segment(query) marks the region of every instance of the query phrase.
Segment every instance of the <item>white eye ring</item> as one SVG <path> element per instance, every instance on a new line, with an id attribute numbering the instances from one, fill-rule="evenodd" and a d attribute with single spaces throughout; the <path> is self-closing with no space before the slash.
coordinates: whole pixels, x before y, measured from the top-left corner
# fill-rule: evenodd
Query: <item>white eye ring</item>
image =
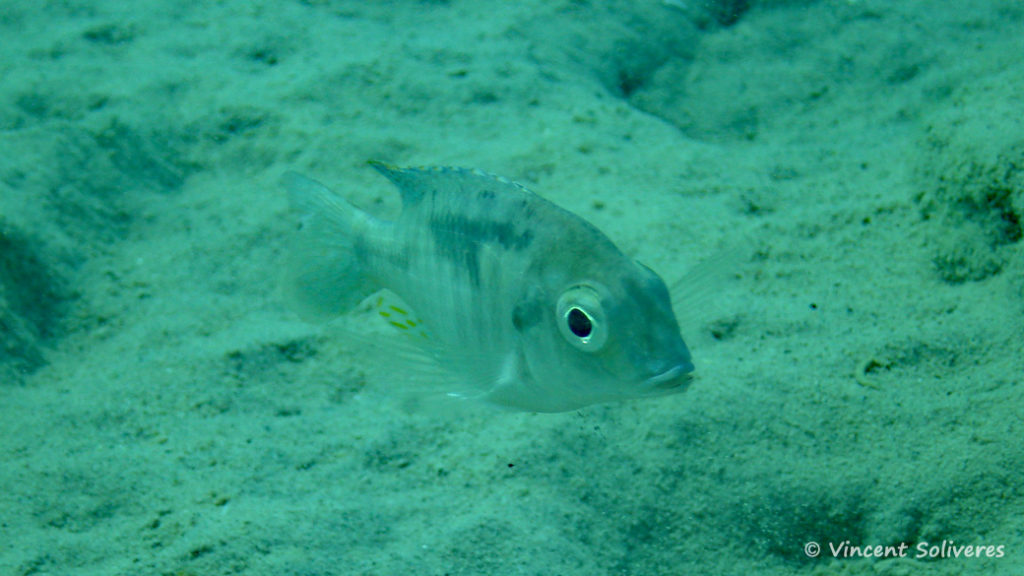
<path id="1" fill-rule="evenodd" d="M 576 348 L 586 352 L 595 352 L 600 350 L 606 342 L 608 337 L 608 328 L 600 296 L 597 290 L 590 286 L 584 285 L 576 285 L 566 290 L 559 298 L 556 309 L 556 319 L 561 333 L 566 340 Z"/>

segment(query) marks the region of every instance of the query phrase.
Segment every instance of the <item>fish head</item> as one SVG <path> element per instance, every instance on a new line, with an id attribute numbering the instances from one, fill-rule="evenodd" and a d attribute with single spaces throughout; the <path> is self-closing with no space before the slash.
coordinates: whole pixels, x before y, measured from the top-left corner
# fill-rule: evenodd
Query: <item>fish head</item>
<path id="1" fill-rule="evenodd" d="M 681 335 L 665 283 L 656 273 L 639 263 L 623 258 L 617 265 L 594 270 L 589 274 L 552 274 L 531 299 L 541 302 L 536 311 L 537 322 L 523 324 L 523 352 L 531 381 L 551 403 L 554 410 L 566 410 L 605 401 L 671 394 L 685 390 L 692 378 L 693 366 L 690 352 Z"/>

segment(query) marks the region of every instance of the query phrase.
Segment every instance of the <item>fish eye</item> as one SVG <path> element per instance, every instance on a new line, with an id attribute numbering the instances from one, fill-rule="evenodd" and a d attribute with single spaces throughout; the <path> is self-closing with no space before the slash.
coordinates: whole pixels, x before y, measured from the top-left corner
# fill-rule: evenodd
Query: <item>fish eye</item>
<path id="1" fill-rule="evenodd" d="M 569 329 L 574 335 L 580 338 L 585 338 L 589 337 L 593 329 L 593 322 L 589 315 L 584 311 L 577 307 L 571 307 L 566 315 L 566 322 Z"/>
<path id="2" fill-rule="evenodd" d="M 556 312 L 560 331 L 565 339 L 576 348 L 588 352 L 596 352 L 603 347 L 607 339 L 607 327 L 599 293 L 592 287 L 585 285 L 578 285 L 570 288 L 563 293 L 559 299 Z"/>

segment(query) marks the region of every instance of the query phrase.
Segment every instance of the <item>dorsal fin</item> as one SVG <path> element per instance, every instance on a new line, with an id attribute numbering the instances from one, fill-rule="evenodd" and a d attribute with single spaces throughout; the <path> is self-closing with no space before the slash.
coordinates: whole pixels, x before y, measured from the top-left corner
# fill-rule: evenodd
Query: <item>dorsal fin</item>
<path id="1" fill-rule="evenodd" d="M 420 202 L 426 195 L 442 190 L 457 197 L 462 194 L 477 194 L 488 189 L 492 194 L 496 192 L 513 191 L 533 195 L 529 191 L 512 181 L 477 170 L 451 167 L 427 168 L 401 168 L 375 161 L 368 162 L 399 189 L 403 206 L 412 206 Z"/>
<path id="2" fill-rule="evenodd" d="M 424 196 L 426 192 L 421 178 L 411 170 L 401 168 L 381 162 L 371 160 L 368 163 L 389 180 L 397 187 L 400 193 L 403 206 L 409 206 L 414 205 L 420 202 Z"/>

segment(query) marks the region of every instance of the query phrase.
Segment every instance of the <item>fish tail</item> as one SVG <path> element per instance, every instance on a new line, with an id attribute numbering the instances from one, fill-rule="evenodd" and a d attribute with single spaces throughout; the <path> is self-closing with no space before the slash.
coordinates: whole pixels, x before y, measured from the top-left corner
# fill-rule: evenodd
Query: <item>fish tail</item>
<path id="1" fill-rule="evenodd" d="M 300 313 L 308 319 L 326 321 L 350 310 L 379 288 L 366 273 L 364 264 L 359 257 L 360 238 L 371 223 L 372 217 L 353 206 L 320 183 L 293 172 L 286 172 L 281 181 L 288 194 L 293 211 L 299 216 L 299 226 L 294 238 L 286 279 L 284 283 L 286 294 Z"/>

